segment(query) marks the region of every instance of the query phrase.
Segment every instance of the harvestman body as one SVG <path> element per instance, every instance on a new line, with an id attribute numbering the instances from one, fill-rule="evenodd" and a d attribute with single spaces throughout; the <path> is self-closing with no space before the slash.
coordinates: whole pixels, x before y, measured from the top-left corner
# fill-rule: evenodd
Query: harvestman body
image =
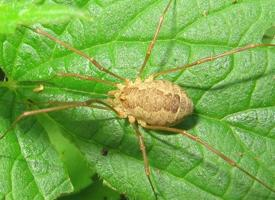
<path id="1" fill-rule="evenodd" d="M 169 127 L 182 121 L 187 116 L 193 113 L 193 104 L 191 100 L 183 90 L 177 85 L 169 81 L 163 80 L 155 80 L 158 76 L 183 70 L 193 66 L 215 60 L 219 58 L 249 49 L 266 46 L 275 46 L 275 44 L 253 44 L 231 50 L 215 56 L 203 58 L 190 64 L 159 72 L 152 75 L 143 81 L 140 77 L 151 54 L 151 52 L 155 44 L 162 25 L 164 17 L 168 10 L 172 0 L 170 0 L 159 20 L 158 26 L 153 39 L 149 46 L 142 66 L 139 72 L 138 78 L 133 82 L 118 75 L 106 69 L 95 60 L 84 53 L 57 39 L 41 29 L 30 29 L 37 33 L 45 36 L 66 48 L 89 60 L 92 64 L 100 70 L 124 82 L 122 83 L 115 83 L 93 77 L 78 74 L 62 73 L 56 75 L 63 77 L 73 77 L 81 79 L 94 81 L 110 85 L 116 87 L 117 89 L 109 92 L 107 100 L 96 99 L 92 99 L 82 102 L 74 102 L 68 103 L 54 107 L 31 111 L 27 111 L 17 117 L 12 125 L 0 138 L 3 138 L 7 133 L 12 128 L 22 119 L 26 117 L 42 113 L 51 112 L 78 107 L 94 107 L 98 108 L 109 109 L 117 113 L 120 118 L 127 118 L 134 128 L 139 141 L 140 148 L 143 156 L 145 172 L 149 181 L 151 188 L 157 200 L 157 193 L 151 180 L 149 164 L 146 153 L 144 141 L 138 127 L 138 124 L 147 129 L 167 131 L 180 134 L 202 145 L 210 151 L 217 155 L 229 164 L 237 168 L 256 181 L 274 193 L 275 190 L 265 183 L 241 167 L 236 162 L 214 148 L 200 138 L 180 129 Z M 100 103 L 102 107 L 95 105 Z"/>
<path id="2" fill-rule="evenodd" d="M 146 79 L 143 83 L 139 77 L 135 82 L 127 81 L 125 85 L 118 85 L 119 90 L 110 91 L 109 94 L 115 98 L 113 99 L 108 99 L 113 108 L 118 112 L 120 117 L 124 118 L 128 118 L 130 123 L 135 123 L 136 120 L 141 126 L 146 127 L 147 124 L 151 125 L 170 126 L 182 121 L 183 118 L 192 113 L 193 109 L 193 105 L 192 101 L 188 98 L 187 94 L 178 86 L 168 81 L 162 80 L 154 80 L 151 78 Z"/>

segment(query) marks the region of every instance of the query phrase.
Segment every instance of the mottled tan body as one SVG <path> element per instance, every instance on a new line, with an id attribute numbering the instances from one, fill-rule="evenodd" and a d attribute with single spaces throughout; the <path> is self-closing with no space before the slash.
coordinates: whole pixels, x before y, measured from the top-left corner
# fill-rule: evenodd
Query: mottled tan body
<path id="1" fill-rule="evenodd" d="M 144 82 L 139 79 L 137 79 L 134 83 L 130 81 L 125 85 L 118 85 L 119 90 L 111 91 L 110 93 L 114 98 L 109 100 L 115 110 L 124 118 L 128 117 L 130 122 L 137 120 L 140 125 L 144 126 L 147 124 L 151 125 L 170 126 L 175 124 L 183 120 L 186 116 L 191 114 L 193 110 L 193 106 L 192 102 L 187 95 L 179 86 L 172 83 L 168 81 L 162 80 L 158 80 L 146 79 Z"/>

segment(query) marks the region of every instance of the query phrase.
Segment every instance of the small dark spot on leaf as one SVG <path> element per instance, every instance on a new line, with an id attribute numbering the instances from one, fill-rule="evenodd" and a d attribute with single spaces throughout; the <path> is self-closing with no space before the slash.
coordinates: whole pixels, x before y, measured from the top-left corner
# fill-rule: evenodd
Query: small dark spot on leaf
<path id="1" fill-rule="evenodd" d="M 275 37 L 275 25 L 271 27 L 266 30 L 264 34 L 262 39 L 262 43 L 268 44 L 272 42 L 272 41 Z"/>
<path id="2" fill-rule="evenodd" d="M 34 104 L 34 101 L 30 99 L 27 99 L 28 102 L 32 104 Z"/>
<path id="3" fill-rule="evenodd" d="M 120 194 L 120 200 L 128 200 L 128 199 L 125 194 Z"/>
<path id="4" fill-rule="evenodd" d="M 6 76 L 5 75 L 4 71 L 0 68 L 0 81 L 4 81 Z"/>
<path id="5" fill-rule="evenodd" d="M 108 155 L 108 149 L 104 148 L 102 148 L 101 153 L 101 155 L 106 156 Z"/>

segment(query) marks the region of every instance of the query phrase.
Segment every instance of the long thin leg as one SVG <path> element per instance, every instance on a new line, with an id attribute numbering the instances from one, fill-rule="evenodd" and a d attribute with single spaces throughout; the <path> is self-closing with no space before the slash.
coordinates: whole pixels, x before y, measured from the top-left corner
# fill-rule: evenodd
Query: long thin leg
<path id="1" fill-rule="evenodd" d="M 139 130 L 137 125 L 136 124 L 132 124 L 133 127 L 135 131 L 136 135 L 138 138 L 140 149 L 141 150 L 144 162 L 144 165 L 145 173 L 147 177 L 151 187 L 156 199 L 157 199 L 157 194 L 154 187 L 152 182 L 151 178 L 150 174 L 151 175 L 149 163 L 146 151 L 146 148 L 143 137 Z"/>
<path id="2" fill-rule="evenodd" d="M 178 71 L 184 70 L 184 69 L 192 67 L 196 65 L 202 64 L 208 62 L 210 62 L 222 57 L 234 54 L 235 53 L 241 52 L 246 50 L 255 48 L 259 47 L 270 46 L 275 46 L 275 44 L 252 44 L 242 47 L 230 50 L 220 54 L 213 56 L 203 58 L 193 62 L 189 64 L 184 65 L 180 67 L 178 67 L 171 69 L 166 70 L 152 74 L 153 79 L 154 78 L 158 78 L 156 77 L 166 74 L 172 73 Z"/>
<path id="3" fill-rule="evenodd" d="M 232 166 L 237 168 L 241 171 L 243 172 L 251 178 L 259 183 L 268 189 L 273 192 L 275 192 L 275 189 L 272 188 L 264 182 L 253 175 L 249 172 L 244 169 L 235 162 L 235 161 L 228 157 L 224 154 L 217 150 L 197 136 L 192 135 L 190 134 L 186 131 L 180 129 L 168 127 L 158 126 L 153 126 L 147 125 L 143 127 L 145 128 L 155 130 L 159 130 L 177 133 L 182 135 L 202 145 L 210 151 L 212 152 L 221 158 L 226 162 Z"/>
<path id="4" fill-rule="evenodd" d="M 71 102 L 55 101 L 39 102 L 35 102 L 31 101 L 33 102 L 27 102 L 28 104 L 33 105 L 33 104 L 36 105 L 69 105 L 75 103 L 80 103 L 78 102 L 74 101 L 76 102 L 71 101 Z M 94 105 L 92 104 L 93 105 L 89 105 L 86 107 L 99 109 L 106 110 L 112 110 L 109 107 L 105 106 Z M 21 103 L 23 104 L 22 101 Z"/>
<path id="5" fill-rule="evenodd" d="M 26 111 L 19 115 L 12 124 L 0 137 L 1 140 L 10 130 L 12 130 L 15 126 L 15 125 L 23 119 L 29 116 L 31 116 L 39 114 L 53 112 L 67 109 L 79 107 L 89 107 L 94 103 L 102 104 L 107 107 L 116 112 L 112 107 L 102 100 L 98 99 L 92 99 L 82 102 L 74 102 L 70 104 L 63 105 L 47 108 L 30 111 Z"/>
<path id="6" fill-rule="evenodd" d="M 165 16 L 172 2 L 172 0 L 170 0 L 168 4 L 162 14 L 159 20 L 159 22 L 155 33 L 153 38 L 148 47 L 144 61 L 140 69 L 138 76 L 141 77 L 143 71 L 149 59 L 153 48 L 155 44 L 157 39 L 163 23 L 164 19 Z"/>
<path id="7" fill-rule="evenodd" d="M 56 38 L 48 33 L 39 28 L 35 29 L 25 26 L 23 26 L 39 34 L 44 36 L 57 43 L 71 51 L 74 52 L 82 57 L 84 57 L 85 58 L 97 68 L 102 71 L 109 74 L 110 75 L 123 81 L 126 81 L 126 79 L 112 72 L 105 68 L 100 64 L 93 58 L 81 51 L 60 40 Z"/>
<path id="8" fill-rule="evenodd" d="M 62 77 L 73 77 L 84 80 L 88 80 L 97 82 L 105 84 L 116 87 L 116 84 L 118 83 L 114 83 L 106 80 L 102 80 L 94 77 L 84 75 L 73 73 L 57 73 L 57 76 Z"/>

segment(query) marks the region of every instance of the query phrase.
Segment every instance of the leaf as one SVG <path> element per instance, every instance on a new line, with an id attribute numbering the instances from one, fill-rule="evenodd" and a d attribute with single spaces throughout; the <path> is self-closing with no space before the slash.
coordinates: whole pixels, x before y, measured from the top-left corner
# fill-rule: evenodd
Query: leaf
<path id="1" fill-rule="evenodd" d="M 68 175 L 57 153 L 49 141 L 45 131 L 35 120 L 29 120 L 24 130 L 13 129 L 10 134 L 0 140 L 0 161 L 1 176 L 0 189 L 1 187 L 0 195 L 1 199 L 55 199 L 61 194 L 73 191 L 73 188 Z M 0 109 L 1 115 L 1 122 L 0 126 L 1 132 L 10 125 L 10 121 L 13 115 L 18 115 L 18 110 L 22 109 L 22 105 L 16 105 L 16 96 L 6 89 L 0 88 L 1 96 Z"/>
<path id="2" fill-rule="evenodd" d="M 74 188 L 74 192 L 78 192 L 82 189 L 86 188 L 88 186 L 93 182 L 91 178 L 95 175 L 96 171 L 90 168 L 92 167 L 88 167 L 86 161 L 83 157 L 82 155 L 76 147 L 66 138 L 62 135 L 62 132 L 53 120 L 48 119 L 48 118 L 43 116 L 39 116 L 38 121 L 38 122 L 43 124 L 43 126 L 47 132 L 48 135 L 51 143 L 53 144 L 55 149 L 57 150 L 60 155 L 61 159 L 65 166 L 67 171 L 70 178 L 70 180 Z M 81 171 L 81 173 L 78 172 Z"/>
<path id="3" fill-rule="evenodd" d="M 236 161 L 242 167 L 275 189 L 274 127 L 275 117 L 275 88 L 274 84 L 275 68 L 275 49 L 266 47 L 251 50 L 226 57 L 176 73 L 161 77 L 181 85 L 187 92 L 195 104 L 195 113 L 178 126 L 200 137 L 214 147 Z M 275 17 L 274 8 L 275 2 L 270 0 L 218 1 L 213 2 L 203 1 L 182 0 L 173 2 L 166 18 L 158 40 L 144 74 L 144 78 L 154 72 L 186 64 L 201 58 L 217 54 L 236 47 L 252 43 L 260 43 L 266 31 L 274 25 Z M 200 145 L 179 135 L 142 130 L 145 140 L 152 173 L 152 179 L 160 199 L 274 199 L 275 194 L 210 152 Z M 141 65 L 148 45 L 152 38 L 162 11 L 168 2 L 152 0 L 126 0 L 122 1 L 86 1 L 82 5 L 95 16 L 93 23 L 76 19 L 65 24 L 44 26 L 43 29 L 60 39 L 89 54 L 113 72 L 128 78 L 134 80 Z M 54 78 L 56 72 L 70 72 L 93 76 L 112 81 L 118 81 L 98 70 L 82 58 L 60 47 L 53 42 L 26 29 L 21 29 L 13 36 L 2 38 L 0 63 L 9 79 L 17 82 L 16 93 L 23 99 L 31 99 L 35 101 L 63 101 L 84 100 L 95 97 L 104 97 L 111 88 L 103 84 L 69 78 Z M 99 175 L 114 188 L 121 193 L 125 193 L 132 199 L 155 199 L 144 172 L 143 161 L 134 132 L 128 122 L 118 118 L 110 111 L 82 108 L 49 114 L 51 118 L 66 132 L 65 136 L 72 140 L 86 158 L 91 167 L 95 167 Z M 16 129 L 19 139 L 28 125 L 27 121 L 21 123 Z M 39 84 L 36 80 L 42 80 L 45 88 L 41 93 L 31 92 Z M 4 113 L 1 118 L 11 122 L 11 117 Z M 107 156 L 103 156 L 101 150 L 106 147 L 109 151 Z M 4 138 L 1 142 L 7 145 L 12 145 Z M 25 137 L 36 138 L 34 133 Z M 7 194 L 9 190 L 5 189 L 2 193 Z M 36 127 L 29 129 L 35 132 Z M 22 140 L 20 147 L 25 145 Z M 11 102 L 6 98 L 4 102 Z M 5 127 L 9 127 L 6 121 Z M 35 144 L 33 148 L 39 148 Z"/>
<path id="4" fill-rule="evenodd" d="M 90 200 L 92 196 L 92 198 L 93 200 L 112 199 L 122 199 L 123 196 L 121 194 L 121 196 L 111 189 L 103 184 L 101 179 L 100 181 L 98 177 L 96 177 L 95 182 L 87 188 L 79 193 L 77 194 L 72 195 L 60 198 L 60 200 Z"/>
<path id="5" fill-rule="evenodd" d="M 52 23 L 63 22 L 68 20 L 73 17 L 88 18 L 87 13 L 82 12 L 79 10 L 73 9 L 73 7 L 68 7 L 64 5 L 47 4 L 39 5 L 27 1 L 23 2 L 15 2 L 17 1 L 11 2 L 7 3 L 0 2 L 0 33 L 13 33 L 18 25 L 29 25 L 37 23 Z"/>

